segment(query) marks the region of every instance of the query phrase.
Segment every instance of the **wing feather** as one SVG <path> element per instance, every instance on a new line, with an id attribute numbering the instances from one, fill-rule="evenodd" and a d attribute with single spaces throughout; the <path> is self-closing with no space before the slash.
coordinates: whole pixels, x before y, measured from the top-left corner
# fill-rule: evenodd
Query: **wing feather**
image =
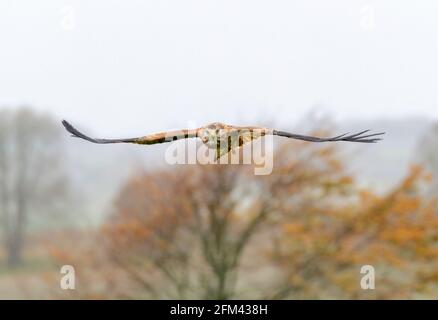
<path id="1" fill-rule="evenodd" d="M 125 143 L 143 144 L 148 145 L 153 144 L 164 143 L 182 139 L 191 138 L 197 137 L 197 129 L 191 130 L 185 130 L 164 132 L 155 134 L 148 135 L 141 137 L 136 138 L 118 139 L 100 139 L 92 138 L 82 133 L 75 128 L 67 121 L 63 120 L 62 123 L 66 130 L 74 137 L 80 138 L 93 143 L 102 144 Z"/>
<path id="2" fill-rule="evenodd" d="M 370 130 L 366 130 L 352 135 L 346 134 L 328 138 L 323 138 L 312 136 L 295 134 L 277 130 L 273 130 L 272 133 L 274 135 L 295 139 L 312 142 L 328 142 L 345 141 L 352 142 L 371 143 L 375 143 L 382 140 L 381 136 L 385 134 L 384 132 L 375 133 L 371 134 L 363 135 L 366 133 L 370 132 Z"/>

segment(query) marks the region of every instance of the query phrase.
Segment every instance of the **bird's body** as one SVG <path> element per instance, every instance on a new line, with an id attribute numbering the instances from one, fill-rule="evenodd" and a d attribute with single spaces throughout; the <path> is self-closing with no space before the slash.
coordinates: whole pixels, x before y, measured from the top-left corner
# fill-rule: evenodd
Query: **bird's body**
<path id="1" fill-rule="evenodd" d="M 369 143 L 373 143 L 382 139 L 376 137 L 385 133 L 364 134 L 370 130 L 351 135 L 346 134 L 330 138 L 322 138 L 311 136 L 295 134 L 262 127 L 241 127 L 229 125 L 218 122 L 213 123 L 197 129 L 162 132 L 137 138 L 121 139 L 97 139 L 91 138 L 80 132 L 65 120 L 62 123 L 68 132 L 74 136 L 88 141 L 94 143 L 102 144 L 121 143 L 130 143 L 148 145 L 169 142 L 182 139 L 193 138 L 200 138 L 204 145 L 211 149 L 216 149 L 216 157 L 217 159 L 231 151 L 243 146 L 243 145 L 266 135 L 274 135 L 312 142 L 328 142 L 343 141 Z"/>
<path id="2" fill-rule="evenodd" d="M 198 136 L 209 149 L 216 149 L 216 158 L 219 158 L 225 154 L 240 147 L 269 133 L 269 129 L 257 127 L 238 127 L 217 122 L 198 129 Z"/>

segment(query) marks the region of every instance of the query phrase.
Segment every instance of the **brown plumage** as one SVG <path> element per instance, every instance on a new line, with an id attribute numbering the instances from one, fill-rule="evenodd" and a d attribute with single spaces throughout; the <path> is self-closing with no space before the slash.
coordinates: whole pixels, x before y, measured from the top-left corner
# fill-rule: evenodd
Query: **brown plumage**
<path id="1" fill-rule="evenodd" d="M 75 129 L 71 124 L 64 120 L 62 123 L 66 129 L 73 136 L 98 144 L 129 143 L 148 145 L 169 142 L 182 139 L 193 138 L 200 138 L 205 145 L 211 149 L 216 149 L 216 158 L 218 158 L 234 149 L 242 146 L 247 143 L 266 135 L 273 135 L 312 142 L 334 142 L 341 141 L 367 143 L 374 143 L 379 141 L 384 133 L 379 133 L 367 134 L 369 130 L 363 131 L 352 135 L 346 134 L 328 138 L 323 138 L 311 136 L 295 134 L 263 127 L 241 127 L 228 125 L 221 123 L 213 123 L 197 129 L 162 132 L 141 137 L 124 139 L 99 139 L 91 138 Z"/>

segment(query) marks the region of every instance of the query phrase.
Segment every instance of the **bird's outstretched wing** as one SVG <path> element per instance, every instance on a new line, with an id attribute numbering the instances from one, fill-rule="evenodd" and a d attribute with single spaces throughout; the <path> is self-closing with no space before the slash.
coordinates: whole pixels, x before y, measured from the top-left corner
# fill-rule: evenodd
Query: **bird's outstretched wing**
<path id="1" fill-rule="evenodd" d="M 285 132 L 283 131 L 273 130 L 272 133 L 274 135 L 295 139 L 313 142 L 328 142 L 345 141 L 352 142 L 371 143 L 375 143 L 383 139 L 380 137 L 384 134 L 384 132 L 368 134 L 371 130 L 367 130 L 354 134 L 350 134 L 348 133 L 341 135 L 329 138 L 323 138 L 312 136 L 302 135 Z"/>
<path id="2" fill-rule="evenodd" d="M 146 145 L 164 143 L 182 139 L 191 138 L 197 137 L 197 129 L 191 130 L 185 130 L 164 132 L 145 136 L 137 138 L 119 139 L 98 139 L 92 138 L 80 132 L 69 123 L 63 119 L 62 123 L 66 130 L 70 133 L 75 137 L 83 139 L 93 143 L 101 144 L 124 143 L 144 144 Z"/>

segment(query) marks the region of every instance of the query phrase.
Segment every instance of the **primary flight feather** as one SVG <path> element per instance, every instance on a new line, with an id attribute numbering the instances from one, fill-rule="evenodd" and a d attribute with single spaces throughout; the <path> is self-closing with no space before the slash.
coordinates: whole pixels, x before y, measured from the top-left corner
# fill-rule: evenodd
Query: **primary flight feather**
<path id="1" fill-rule="evenodd" d="M 195 129 L 188 130 L 170 131 L 147 135 L 142 137 L 122 139 L 100 139 L 92 138 L 80 132 L 69 123 L 65 119 L 62 123 L 67 131 L 75 137 L 83 139 L 93 143 L 101 144 L 124 143 L 130 143 L 146 145 L 164 143 L 182 139 L 193 138 L 200 138 L 208 148 L 216 150 L 216 158 L 218 159 L 225 154 L 254 140 L 267 135 L 272 135 L 313 142 L 334 142 L 341 141 L 367 143 L 374 143 L 379 141 L 384 133 L 369 133 L 370 129 L 354 134 L 345 134 L 327 138 L 323 138 L 312 136 L 295 134 L 263 127 L 241 127 L 228 125 L 221 123 L 213 123 L 206 126 Z"/>

